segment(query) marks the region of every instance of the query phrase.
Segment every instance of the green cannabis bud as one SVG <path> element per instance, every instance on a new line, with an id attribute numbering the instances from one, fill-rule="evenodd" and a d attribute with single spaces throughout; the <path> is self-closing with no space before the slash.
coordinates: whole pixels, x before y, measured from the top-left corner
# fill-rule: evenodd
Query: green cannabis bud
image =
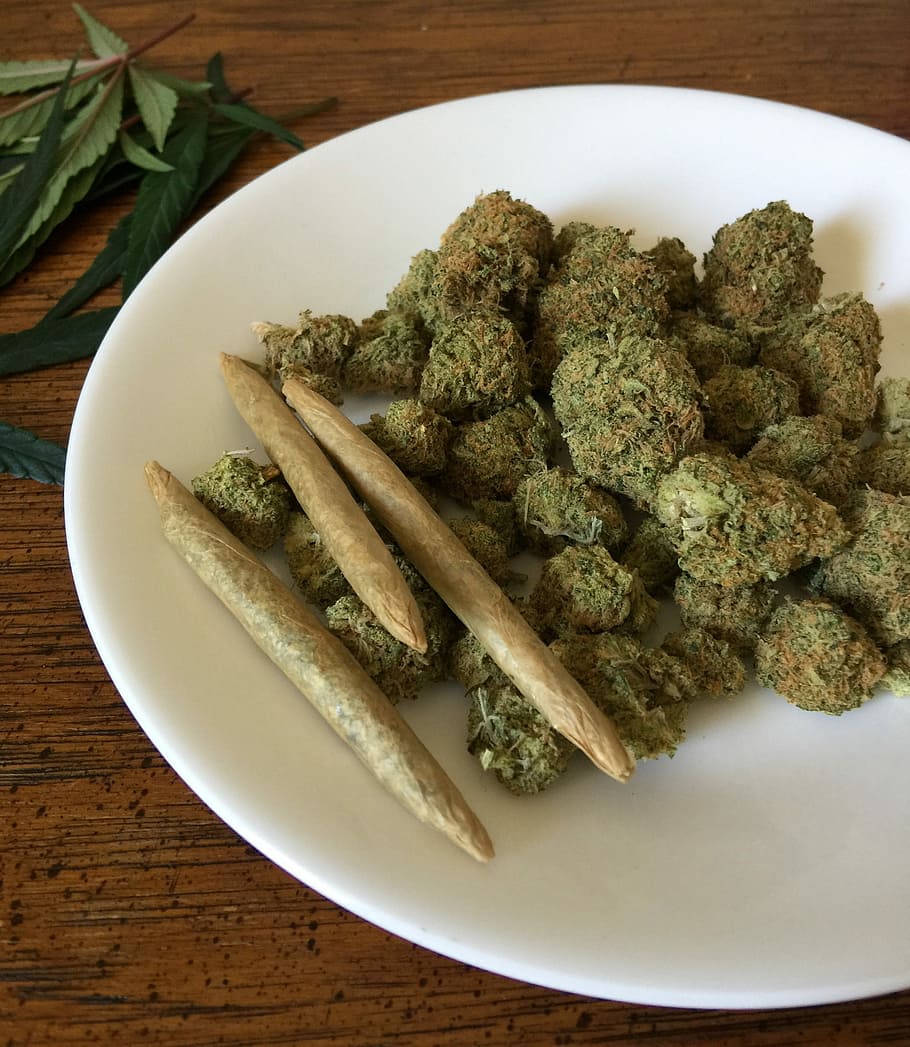
<path id="1" fill-rule="evenodd" d="M 704 259 L 704 276 L 700 288 L 700 302 L 709 318 L 723 326 L 738 328 L 747 332 L 775 325 L 791 313 L 807 309 L 818 300 L 823 274 L 812 258 L 812 221 L 807 216 L 793 211 L 785 201 L 774 201 L 761 209 L 752 211 L 718 230 Z"/>
<path id="2" fill-rule="evenodd" d="M 484 769 L 491 771 L 506 788 L 518 795 L 536 794 L 547 788 L 564 773 L 576 749 L 574 745 L 558 733 L 502 674 L 492 677 L 468 691 L 470 702 L 467 724 L 467 750 L 477 758 Z"/>
<path id="3" fill-rule="evenodd" d="M 799 384 L 802 413 L 831 415 L 840 422 L 847 437 L 858 437 L 874 417 L 877 400 L 875 384 L 882 337 L 878 318 L 872 305 L 859 294 L 840 294 L 819 303 L 808 312 L 791 317 L 767 335 L 759 357 L 761 364 L 789 375 Z"/>
<path id="4" fill-rule="evenodd" d="M 595 633 L 619 627 L 637 634 L 644 632 L 653 622 L 659 605 L 646 591 L 638 575 L 617 563 L 603 546 L 570 545 L 544 562 L 539 579 L 528 599 L 532 619 L 544 636 L 552 637 L 571 632 Z"/>
<path id="5" fill-rule="evenodd" d="M 800 602 L 788 598 L 770 617 L 755 650 L 756 675 L 763 685 L 774 689 L 793 704 L 803 709 L 837 715 L 861 705 L 872 696 L 875 686 L 887 670 L 884 658 L 863 626 L 838 607 L 824 599 L 810 599 Z"/>
<path id="6" fill-rule="evenodd" d="M 796 481 L 823 500 L 837 506 L 844 502 L 859 479 L 858 470 L 859 463 L 857 445 L 843 438 L 841 424 L 833 417 L 824 415 L 798 416 L 794 415 L 762 431 L 759 438 L 746 455 L 746 460 L 755 466 Z"/>
<path id="7" fill-rule="evenodd" d="M 688 628 L 700 629 L 727 642 L 735 651 L 746 654 L 753 650 L 763 627 L 774 607 L 776 600 L 775 589 L 768 581 L 758 581 L 752 584 L 729 586 L 697 579 L 682 572 L 675 581 L 674 596 L 683 625 Z"/>
<path id="8" fill-rule="evenodd" d="M 670 314 L 666 296 L 667 280 L 652 259 L 638 252 L 632 245 L 628 234 L 614 227 L 601 227 L 574 221 L 563 228 L 556 239 L 557 256 L 538 298 L 532 340 L 533 369 L 538 383 L 545 384 L 560 360 L 566 353 L 595 341 L 621 338 L 627 335 L 658 336 Z"/>
<path id="9" fill-rule="evenodd" d="M 530 548 L 546 556 L 560 551 L 569 543 L 603 545 L 613 553 L 618 552 L 628 538 L 628 527 L 618 501 L 607 492 L 563 468 L 554 467 L 526 476 L 519 484 L 513 497 L 515 518 Z"/>
<path id="10" fill-rule="evenodd" d="M 280 539 L 287 529 L 294 504 L 293 496 L 275 466 L 258 466 L 250 457 L 226 453 L 206 471 L 192 479 L 192 488 L 195 495 L 235 535 L 252 548 L 267 549 Z"/>
<path id="11" fill-rule="evenodd" d="M 434 288 L 434 280 L 436 271 L 437 253 L 429 249 L 423 249 L 412 258 L 407 270 L 398 283 L 386 296 L 386 309 L 388 313 L 406 317 L 428 342 L 437 324 L 444 318 Z"/>
<path id="12" fill-rule="evenodd" d="M 352 590 L 341 570 L 326 548 L 320 536 L 305 513 L 298 511 L 293 513 L 284 538 L 284 552 L 291 577 L 308 601 L 322 609 L 344 596 L 352 595 Z"/>
<path id="13" fill-rule="evenodd" d="M 713 633 L 699 627 L 686 627 L 666 635 L 660 645 L 661 650 L 678 660 L 688 680 L 686 690 L 697 695 L 707 695 L 711 697 L 732 697 L 742 692 L 746 682 L 746 670 L 744 664 L 727 641 Z"/>
<path id="14" fill-rule="evenodd" d="M 902 434 L 910 436 L 910 377 L 886 377 L 880 381 L 876 391 L 876 406 L 874 416 L 874 425 L 878 432 L 895 437 Z"/>
<path id="15" fill-rule="evenodd" d="M 842 510 L 843 518 L 853 537 L 849 543 L 822 563 L 811 583 L 813 589 L 847 610 L 865 626 L 877 642 L 888 647 L 910 638 L 910 496 L 899 496 L 868 489 L 860 489 L 853 494 Z"/>
<path id="16" fill-rule="evenodd" d="M 302 382 L 330 402 L 339 405 L 343 402 L 343 396 L 342 383 L 336 377 L 314 371 L 298 363 L 289 366 L 283 370 L 281 377 L 283 381 L 293 377 Z"/>
<path id="17" fill-rule="evenodd" d="M 420 382 L 419 400 L 440 413 L 451 418 L 485 417 L 524 398 L 531 390 L 527 355 L 524 341 L 514 323 L 498 313 L 471 312 L 437 328 Z"/>
<path id="18" fill-rule="evenodd" d="M 399 396 L 417 393 L 428 356 L 428 341 L 418 318 L 412 313 L 380 310 L 363 320 L 359 326 L 357 342 L 343 363 L 343 383 L 350 390 L 361 393 L 385 393 Z"/>
<path id="19" fill-rule="evenodd" d="M 628 570 L 637 572 L 647 592 L 652 595 L 660 593 L 672 585 L 679 572 L 678 556 L 667 529 L 662 523 L 652 516 L 645 514 L 618 560 Z"/>
<path id="20" fill-rule="evenodd" d="M 522 576 L 511 570 L 509 548 L 503 536 L 487 523 L 475 518 L 464 517 L 449 521 L 449 526 L 469 552 L 497 584 L 503 587 L 522 580 Z"/>
<path id="21" fill-rule="evenodd" d="M 484 498 L 475 500 L 470 504 L 475 516 L 490 527 L 499 535 L 508 551 L 511 557 L 524 549 L 513 499 Z"/>
<path id="22" fill-rule="evenodd" d="M 747 367 L 754 363 L 758 350 L 751 341 L 740 332 L 711 323 L 700 314 L 692 312 L 681 312 L 673 315 L 667 338 L 669 344 L 678 349 L 685 355 L 702 384 L 713 376 L 724 365 Z"/>
<path id="23" fill-rule="evenodd" d="M 501 312 L 517 321 L 521 320 L 549 264 L 553 238 L 552 224 L 547 216 L 526 202 L 514 199 L 507 191 L 499 190 L 478 196 L 441 235 L 432 282 L 438 298 L 451 317 L 476 308 L 493 313 Z"/>
<path id="24" fill-rule="evenodd" d="M 441 472 L 446 464 L 447 454 L 454 432 L 452 423 L 431 408 L 414 399 L 392 401 L 388 406 L 385 415 L 375 414 L 361 428 L 399 467 L 408 476 L 432 476 Z"/>
<path id="25" fill-rule="evenodd" d="M 358 326 L 351 318 L 337 314 L 314 315 L 309 309 L 299 314 L 297 327 L 291 327 L 265 322 L 253 324 L 253 329 L 265 349 L 265 365 L 269 374 L 284 377 L 296 367 L 334 378 L 340 378 L 346 361 L 356 345 L 358 338 Z"/>
<path id="26" fill-rule="evenodd" d="M 611 490 L 624 494 L 640 505 L 648 505 L 660 478 L 674 467 L 703 436 L 703 416 L 700 408 L 701 391 L 694 373 L 682 354 L 656 339 L 629 336 L 617 344 L 595 339 L 565 355 L 554 373 L 552 387 L 553 406 L 578 475 Z"/>
<path id="27" fill-rule="evenodd" d="M 555 435 L 553 428 L 543 409 L 532 396 L 487 418 L 457 425 L 450 447 L 446 467 L 441 478 L 441 484 L 453 497 L 467 504 L 486 499 L 511 499 L 522 478 L 546 466 L 554 449 Z"/>
<path id="28" fill-rule="evenodd" d="M 661 237 L 655 246 L 643 253 L 645 258 L 650 260 L 665 280 L 665 298 L 670 310 L 683 310 L 692 308 L 696 305 L 698 288 L 695 270 L 696 257 L 686 247 L 681 239 L 673 237 Z"/>
<path id="29" fill-rule="evenodd" d="M 910 438 L 902 441 L 884 439 L 879 443 L 860 452 L 858 456 L 858 482 L 877 490 L 897 495 L 910 495 Z"/>
<path id="30" fill-rule="evenodd" d="M 899 697 L 910 697 L 910 640 L 905 640 L 885 650 L 887 669 L 880 682 L 881 687 L 892 692 Z"/>
<path id="31" fill-rule="evenodd" d="M 795 381 L 778 371 L 760 366 L 741 367 L 734 365 L 723 365 L 704 384 L 706 437 L 724 443 L 736 454 L 742 453 L 752 445 L 761 431 L 791 416 L 799 414 L 799 389 Z"/>
<path id="32" fill-rule="evenodd" d="M 553 641 L 549 646 L 598 706 L 612 719 L 623 742 L 636 759 L 652 759 L 664 754 L 672 755 L 684 738 L 690 696 L 684 689 L 688 682 L 680 675 L 678 659 L 657 648 L 647 648 L 632 636 L 609 632 L 597 634 L 574 634 Z"/>
<path id="33" fill-rule="evenodd" d="M 442 601 L 406 560 L 399 556 L 396 560 L 414 595 L 424 623 L 427 639 L 427 649 L 422 654 L 392 636 L 382 625 L 370 609 L 355 595 L 343 596 L 325 610 L 327 627 L 340 639 L 393 703 L 418 697 L 423 686 L 445 679 L 447 651 L 456 634 L 456 621 Z"/>
<path id="34" fill-rule="evenodd" d="M 793 481 L 775 475 L 731 456 L 695 455 L 683 460 L 676 469 L 660 482 L 655 502 L 655 515 L 670 529 L 682 570 L 701 580 L 728 586 L 748 585 L 762 579 L 775 580 L 819 557 L 828 557 L 845 544 L 850 537 L 836 510 Z"/>

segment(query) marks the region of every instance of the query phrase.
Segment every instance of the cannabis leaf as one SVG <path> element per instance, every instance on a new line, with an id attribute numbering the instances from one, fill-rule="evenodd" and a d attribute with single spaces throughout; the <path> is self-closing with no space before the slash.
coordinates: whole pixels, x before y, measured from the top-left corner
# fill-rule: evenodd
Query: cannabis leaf
<path id="1" fill-rule="evenodd" d="M 255 135 L 267 134 L 301 150 L 305 143 L 283 123 L 257 111 L 245 100 L 251 91 L 233 91 L 225 77 L 223 56 L 217 52 L 207 63 L 204 80 L 190 81 L 137 62 L 137 58 L 192 21 L 192 15 L 133 47 L 78 4 L 74 7 L 95 57 L 89 60 L 42 59 L 26 62 L 0 62 L 0 95 L 21 94 L 21 99 L 0 114 L 0 288 L 28 266 L 59 225 L 75 212 L 114 192 L 136 191 L 133 209 L 118 222 L 98 256 L 38 324 L 28 330 L 0 336 L 0 377 L 92 356 L 117 314 L 119 306 L 83 310 L 96 294 L 120 280 L 124 300 L 173 240 L 204 194 L 221 178 Z M 0 422 L 0 471 L 60 484 L 63 477 L 63 449 L 22 430 Z M 330 99 L 297 111 L 291 119 L 323 110 L 335 101 Z"/>
<path id="2" fill-rule="evenodd" d="M 54 443 L 39 438 L 27 430 L 0 422 L 0 473 L 5 472 L 20 478 L 31 478 L 44 483 L 63 484 L 65 469 L 65 450 Z"/>

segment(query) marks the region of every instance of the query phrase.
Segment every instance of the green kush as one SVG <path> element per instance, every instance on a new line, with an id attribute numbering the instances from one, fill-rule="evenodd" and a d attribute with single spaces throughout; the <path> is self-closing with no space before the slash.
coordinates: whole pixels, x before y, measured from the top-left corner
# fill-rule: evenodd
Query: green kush
<path id="1" fill-rule="evenodd" d="M 288 526 L 294 501 L 293 495 L 274 466 L 259 466 L 250 457 L 226 452 L 206 471 L 192 479 L 192 488 L 195 496 L 239 538 L 254 549 L 267 549 L 281 538 Z"/>
<path id="2" fill-rule="evenodd" d="M 761 431 L 799 413 L 799 389 L 795 381 L 778 371 L 762 366 L 741 367 L 729 364 L 720 367 L 704 384 L 706 437 L 722 442 L 735 453 L 742 453 L 752 445 Z"/>
<path id="3" fill-rule="evenodd" d="M 688 628 L 701 629 L 725 641 L 735 650 L 747 654 L 754 648 L 762 628 L 772 611 L 776 601 L 776 591 L 770 583 L 762 581 L 741 585 L 725 585 L 697 579 L 682 572 L 675 581 L 674 598 L 679 609 L 682 623 Z"/>

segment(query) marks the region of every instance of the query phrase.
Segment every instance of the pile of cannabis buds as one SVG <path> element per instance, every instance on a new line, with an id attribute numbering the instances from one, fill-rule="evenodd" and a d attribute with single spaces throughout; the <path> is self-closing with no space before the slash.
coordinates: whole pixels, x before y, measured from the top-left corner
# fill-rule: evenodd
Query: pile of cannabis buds
<path id="1" fill-rule="evenodd" d="M 642 252 L 621 229 L 571 221 L 557 232 L 546 215 L 503 190 L 479 196 L 444 232 L 437 249 L 419 252 L 381 310 L 362 321 L 303 311 L 296 327 L 256 322 L 269 378 L 299 377 L 338 404 L 344 392 L 381 392 L 397 398 L 361 427 L 449 519 L 450 526 L 612 721 L 637 760 L 671 754 L 683 739 L 689 705 L 698 698 L 737 695 L 752 664 L 757 680 L 800 708 L 838 715 L 865 702 L 878 690 L 910 696 L 910 378 L 876 379 L 882 332 L 873 307 L 860 293 L 821 297 L 822 274 L 812 257 L 812 221 L 778 200 L 717 230 L 699 279 L 694 256 L 679 239 L 665 238 Z M 423 655 L 390 636 L 350 587 L 274 468 L 230 452 L 193 481 L 194 492 L 234 533 L 258 550 L 282 540 L 293 581 L 392 701 L 416 697 L 427 683 L 454 678 L 467 689 L 467 748 L 514 793 L 538 793 L 563 773 L 575 751 L 518 692 L 387 537 L 424 616 L 429 646 Z M 680 626 L 651 644 L 661 598 L 670 595 L 679 611 Z M 527 550 L 543 561 L 533 583 L 516 574 L 514 557 Z"/>

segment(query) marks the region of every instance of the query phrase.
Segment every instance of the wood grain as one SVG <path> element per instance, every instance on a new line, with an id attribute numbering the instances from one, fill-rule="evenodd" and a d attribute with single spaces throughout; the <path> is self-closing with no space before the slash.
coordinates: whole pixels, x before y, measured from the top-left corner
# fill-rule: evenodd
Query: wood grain
<path id="1" fill-rule="evenodd" d="M 0 496 L 0 1046 L 167 1043 L 173 1047 L 292 1044 L 388 1047 L 392 1045 L 569 1044 L 748 1047 L 820 1044 L 842 1047 L 910 1044 L 910 992 L 848 1004 L 757 1013 L 646 1008 L 570 996 L 478 971 L 406 943 L 346 913 L 264 860 L 207 810 L 164 763 L 137 727 L 106 676 L 80 614 L 67 561 L 60 489 L 1 477 Z M 910 8 L 904 0 L 829 0 L 825 3 L 646 0 L 469 0 L 441 3 L 406 0 L 225 0 L 199 7 L 195 24 L 163 45 L 157 58 L 174 72 L 198 77 L 211 52 L 221 49 L 233 84 L 254 87 L 256 105 L 277 115 L 330 94 L 340 96 L 338 107 L 300 124 L 309 145 L 406 109 L 493 90 L 570 82 L 655 83 L 749 94 L 823 110 L 910 138 Z M 0 332 L 32 325 L 86 266 L 129 201 L 115 199 L 56 238 L 31 271 L 0 293 Z M 80 362 L 0 381 L 0 418 L 65 443 L 86 365 Z M 4 0 L 0 60 L 71 54 L 82 42 L 81 30 L 69 6 L 47 0 Z M 167 0 L 97 0 L 89 9 L 133 42 L 179 19 L 188 9 Z M 199 212 L 290 155 L 282 144 L 256 143 Z"/>

